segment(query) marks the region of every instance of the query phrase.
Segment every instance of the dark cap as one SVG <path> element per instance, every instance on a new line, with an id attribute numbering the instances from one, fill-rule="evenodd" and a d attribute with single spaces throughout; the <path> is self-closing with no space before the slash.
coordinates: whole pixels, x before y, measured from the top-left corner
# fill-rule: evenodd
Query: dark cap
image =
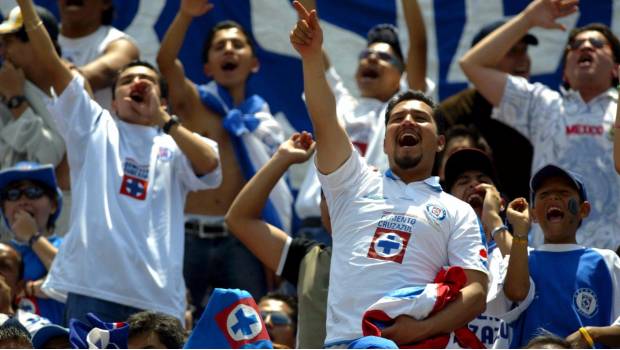
<path id="1" fill-rule="evenodd" d="M 536 172 L 531 179 L 530 184 L 532 205 L 534 203 L 535 193 L 542 185 L 546 179 L 553 177 L 563 177 L 569 180 L 574 186 L 583 201 L 587 201 L 587 193 L 580 175 L 550 164 L 545 166 Z"/>
<path id="2" fill-rule="evenodd" d="M 477 170 L 490 177 L 496 187 L 500 184 L 498 182 L 497 172 L 489 155 L 483 151 L 475 148 L 462 148 L 452 153 L 447 160 L 445 166 L 445 189 L 449 192 L 459 176 L 468 171 L 473 171 Z"/>
<path id="3" fill-rule="evenodd" d="M 474 37 L 471 44 L 471 47 L 475 46 L 478 42 L 495 30 L 501 26 L 506 23 L 506 20 L 499 20 L 486 25 L 481 28 L 477 34 Z M 520 40 L 529 45 L 538 45 L 538 39 L 533 35 L 528 33 Z"/>
<path id="4" fill-rule="evenodd" d="M 391 24 L 383 23 L 385 24 L 378 24 L 374 26 L 368 31 L 367 36 L 367 45 L 379 42 L 386 43 L 393 49 L 397 57 L 404 63 L 404 58 L 398 36 L 398 32 L 396 27 Z"/>
<path id="5" fill-rule="evenodd" d="M 19 32 L 20 30 L 24 30 L 23 25 L 23 18 L 19 7 L 14 7 L 6 18 L 0 24 L 0 35 L 7 34 L 13 34 Z M 35 6 L 36 11 L 44 25 L 53 42 L 57 41 L 59 30 L 58 22 L 53 14 L 45 8 L 39 6 Z"/>

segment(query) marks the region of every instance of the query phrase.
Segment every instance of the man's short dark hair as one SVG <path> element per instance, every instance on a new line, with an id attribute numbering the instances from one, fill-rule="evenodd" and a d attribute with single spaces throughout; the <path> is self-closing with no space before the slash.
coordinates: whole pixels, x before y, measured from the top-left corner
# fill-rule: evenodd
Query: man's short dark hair
<path id="1" fill-rule="evenodd" d="M 11 318 L 4 323 L 4 324 L 0 326 L 0 347 L 4 348 L 8 347 L 23 346 L 25 347 L 29 345 L 29 348 L 33 348 L 30 334 L 27 330 L 16 318 Z"/>
<path id="2" fill-rule="evenodd" d="M 136 335 L 147 334 L 153 332 L 157 334 L 161 343 L 165 345 L 167 349 L 179 349 L 183 347 L 184 343 L 184 331 L 183 327 L 178 319 L 172 316 L 158 312 L 150 311 L 143 311 L 132 315 L 128 318 L 127 322 L 129 326 L 129 338 Z"/>
<path id="3" fill-rule="evenodd" d="M 446 145 L 454 138 L 462 137 L 470 139 L 472 142 L 472 146 L 483 151 L 492 157 L 492 152 L 491 148 L 486 140 L 479 131 L 474 125 L 467 126 L 462 124 L 456 124 L 446 130 Z"/>
<path id="4" fill-rule="evenodd" d="M 118 71 L 111 87 L 112 91 L 112 99 L 115 99 L 115 90 L 118 82 L 118 78 L 121 73 L 132 67 L 139 66 L 145 67 L 150 69 L 154 71 L 158 77 L 159 85 L 161 96 L 161 98 L 168 98 L 168 86 L 167 82 L 158 69 L 153 65 L 146 61 L 138 59 L 129 63 L 124 66 Z"/>
<path id="5" fill-rule="evenodd" d="M 405 65 L 404 58 L 398 36 L 398 32 L 396 27 L 391 24 L 379 24 L 372 27 L 367 34 L 367 47 L 374 43 L 385 43 L 389 45 L 392 49 L 399 60 Z"/>
<path id="6" fill-rule="evenodd" d="M 437 126 L 438 135 L 444 134 L 445 128 L 445 123 L 443 118 L 439 116 L 437 112 L 438 106 L 431 97 L 418 90 L 409 90 L 404 92 L 400 92 L 389 100 L 385 115 L 385 125 L 387 126 L 391 113 L 394 107 L 401 102 L 411 100 L 415 100 L 420 101 L 428 105 L 432 110 L 433 119 L 434 119 Z"/>
<path id="7" fill-rule="evenodd" d="M 570 44 L 572 44 L 578 35 L 583 32 L 590 31 L 596 31 L 600 33 L 605 37 L 609 44 L 611 48 L 614 57 L 614 61 L 616 64 L 620 64 L 620 40 L 616 37 L 608 26 L 602 23 L 592 23 L 585 26 L 573 29 L 570 33 L 568 39 L 567 44 L 564 51 L 563 60 L 564 66 L 566 63 L 566 58 L 570 50 Z M 612 81 L 610 86 L 617 86 L 619 82 L 618 78 L 614 78 Z M 570 84 L 566 81 L 562 84 L 566 88 L 570 88 Z"/>
<path id="8" fill-rule="evenodd" d="M 549 345 L 554 345 L 554 348 L 558 348 L 573 349 L 572 345 L 564 338 L 560 337 L 545 330 L 543 330 L 541 334 L 531 339 L 524 348 L 527 349 L 531 349 L 550 348 Z"/>
<path id="9" fill-rule="evenodd" d="M 203 46 L 202 57 L 203 63 L 208 63 L 208 59 L 209 51 L 213 43 L 214 38 L 216 33 L 221 30 L 235 28 L 242 32 L 246 38 L 247 42 L 251 49 L 254 56 L 256 55 L 256 48 L 254 42 L 249 34 L 242 25 L 237 22 L 230 20 L 225 20 L 219 22 L 214 26 L 210 30 L 208 35 L 205 40 Z"/>

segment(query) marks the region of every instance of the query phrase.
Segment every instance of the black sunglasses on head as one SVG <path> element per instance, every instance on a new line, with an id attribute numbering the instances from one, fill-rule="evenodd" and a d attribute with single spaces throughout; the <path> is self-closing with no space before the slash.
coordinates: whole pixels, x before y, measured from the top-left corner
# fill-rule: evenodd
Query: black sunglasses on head
<path id="1" fill-rule="evenodd" d="M 3 191 L 1 195 L 2 199 L 10 201 L 17 201 L 23 194 L 29 199 L 33 200 L 41 198 L 45 193 L 44 189 L 40 187 L 34 186 L 30 186 L 25 188 L 16 188 L 10 189 Z"/>
<path id="2" fill-rule="evenodd" d="M 606 42 L 603 40 L 595 38 L 587 38 L 583 39 L 576 39 L 574 40 L 568 45 L 571 50 L 576 50 L 580 48 L 586 41 L 588 42 L 594 47 L 598 49 L 602 48 L 605 46 Z"/>
<path id="3" fill-rule="evenodd" d="M 267 323 L 268 318 L 273 326 L 284 326 L 292 324 L 292 321 L 290 317 L 282 312 L 276 311 L 261 311 L 260 314 L 263 320 Z"/>

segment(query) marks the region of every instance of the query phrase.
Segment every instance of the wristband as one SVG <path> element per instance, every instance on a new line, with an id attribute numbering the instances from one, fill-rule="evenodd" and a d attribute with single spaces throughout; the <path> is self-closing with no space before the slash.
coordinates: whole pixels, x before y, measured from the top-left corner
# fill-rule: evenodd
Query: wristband
<path id="1" fill-rule="evenodd" d="M 491 238 L 494 240 L 495 240 L 495 236 L 500 232 L 509 230 L 507 229 L 509 228 L 505 225 L 500 225 L 492 230 L 491 234 Z"/>
<path id="2" fill-rule="evenodd" d="M 594 342 L 591 336 L 588 331 L 585 327 L 581 327 L 580 326 L 579 331 L 584 339 L 588 344 L 591 347 L 589 348 L 594 348 Z"/>
<path id="3" fill-rule="evenodd" d="M 513 243 L 517 243 L 526 244 L 527 246 L 528 242 L 528 238 L 526 237 L 521 237 L 514 235 L 513 238 Z"/>
<path id="4" fill-rule="evenodd" d="M 43 25 L 43 23 L 41 19 L 39 19 L 35 24 L 29 25 L 28 22 L 25 26 L 25 30 L 28 32 L 32 31 Z"/>
<path id="5" fill-rule="evenodd" d="M 172 127 L 179 124 L 179 120 L 177 116 L 175 115 L 171 115 L 169 120 L 162 126 L 162 129 L 164 133 L 169 134 Z"/>
<path id="6" fill-rule="evenodd" d="M 40 239 L 43 235 L 39 232 L 38 232 L 32 236 L 29 240 L 28 243 L 31 248 L 35 242 Z"/>

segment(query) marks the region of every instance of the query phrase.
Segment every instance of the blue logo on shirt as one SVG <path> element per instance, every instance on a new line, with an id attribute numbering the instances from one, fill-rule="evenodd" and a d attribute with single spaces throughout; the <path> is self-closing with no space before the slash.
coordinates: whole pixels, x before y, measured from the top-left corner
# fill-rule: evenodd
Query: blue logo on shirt
<path id="1" fill-rule="evenodd" d="M 588 318 L 592 318 L 596 314 L 598 310 L 598 299 L 596 293 L 592 289 L 586 288 L 580 288 L 574 293 L 573 298 L 576 310 L 583 316 Z"/>

